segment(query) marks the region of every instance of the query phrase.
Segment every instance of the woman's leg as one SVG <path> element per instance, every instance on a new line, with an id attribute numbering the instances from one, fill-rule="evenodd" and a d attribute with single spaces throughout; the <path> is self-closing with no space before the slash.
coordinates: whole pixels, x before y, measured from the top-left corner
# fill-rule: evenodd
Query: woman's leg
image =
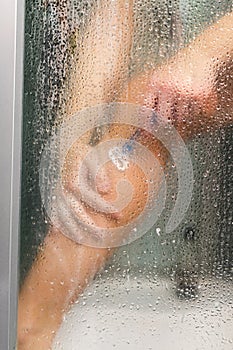
<path id="1" fill-rule="evenodd" d="M 101 249 L 89 247 L 78 244 L 67 238 L 53 227 L 49 232 L 34 264 L 22 287 L 19 298 L 18 321 L 18 350 L 37 349 L 35 350 L 49 349 L 51 344 L 52 339 L 62 320 L 62 316 L 69 306 L 83 290 L 111 254 L 111 249 Z"/>
<path id="2" fill-rule="evenodd" d="M 81 245 L 67 238 L 52 226 L 42 247 L 20 291 L 18 313 L 18 350 L 46 350 L 50 349 L 52 340 L 62 320 L 62 316 L 69 306 L 78 296 L 111 254 L 110 249 L 93 248 Z M 118 0 L 114 2 L 107 0 L 98 3 L 95 15 L 91 18 L 90 25 L 80 48 L 79 61 L 72 74 L 70 89 L 66 110 L 68 116 L 83 108 L 112 100 L 118 90 L 120 91 L 126 78 L 132 31 L 132 11 L 133 1 Z M 105 225 L 107 220 L 109 224 L 112 220 L 101 215 L 98 219 L 95 214 L 95 219 Z M 114 219 L 111 225 L 115 225 Z"/>

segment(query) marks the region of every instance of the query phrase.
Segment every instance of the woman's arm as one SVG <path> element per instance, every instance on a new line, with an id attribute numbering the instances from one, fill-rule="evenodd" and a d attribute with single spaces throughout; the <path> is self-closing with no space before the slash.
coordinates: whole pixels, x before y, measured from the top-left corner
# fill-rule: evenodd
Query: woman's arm
<path id="1" fill-rule="evenodd" d="M 205 30 L 192 42 L 186 47 L 182 49 L 167 62 L 155 69 L 135 77 L 127 84 L 125 98 L 129 101 L 134 101 L 141 105 L 145 105 L 156 110 L 162 117 L 173 122 L 179 132 L 184 139 L 190 138 L 198 132 L 204 132 L 211 128 L 217 128 L 232 122 L 233 98 L 232 100 L 233 88 L 233 13 L 229 13 Z"/>

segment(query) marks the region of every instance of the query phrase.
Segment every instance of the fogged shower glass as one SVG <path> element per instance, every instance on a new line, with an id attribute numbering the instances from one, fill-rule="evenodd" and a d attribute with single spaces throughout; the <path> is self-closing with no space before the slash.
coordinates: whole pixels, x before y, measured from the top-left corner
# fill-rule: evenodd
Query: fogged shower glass
<path id="1" fill-rule="evenodd" d="M 232 250 L 232 106 L 231 102 L 232 82 L 232 60 L 229 55 L 223 64 L 218 66 L 212 77 L 205 54 L 198 56 L 195 45 L 205 32 L 232 12 L 230 1 L 135 1 L 128 0 L 76 1 L 27 1 L 25 9 L 23 128 L 20 253 L 20 284 L 18 314 L 18 349 L 157 349 L 231 349 L 233 341 L 232 324 Z M 218 44 L 212 35 L 211 48 Z M 193 51 L 189 49 L 190 43 L 194 45 Z"/>

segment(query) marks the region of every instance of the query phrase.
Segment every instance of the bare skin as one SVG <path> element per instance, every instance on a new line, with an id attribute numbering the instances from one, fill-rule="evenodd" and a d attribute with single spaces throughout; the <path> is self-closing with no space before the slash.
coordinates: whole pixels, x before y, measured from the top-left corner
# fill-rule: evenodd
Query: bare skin
<path id="1" fill-rule="evenodd" d="M 47 350 L 51 348 L 52 340 L 62 320 L 62 316 L 71 304 L 90 281 L 111 254 L 111 250 L 93 248 L 81 245 L 67 238 L 53 226 L 51 226 L 40 252 L 29 273 L 20 292 L 18 312 L 18 350 L 34 349 L 39 350 Z M 96 11 L 88 29 L 89 35 L 85 35 L 83 46 L 86 50 L 79 53 L 79 68 L 75 67 L 70 82 L 70 92 L 67 98 L 66 115 L 68 116 L 80 109 L 109 101 L 113 98 L 114 90 L 120 91 L 127 73 L 120 67 L 127 67 L 132 33 L 132 9 L 133 1 L 119 0 L 109 6 L 108 2 L 103 2 Z M 95 219 L 104 225 L 111 220 L 101 215 L 97 218 L 95 214 Z M 87 135 L 86 143 L 90 140 Z M 113 80 L 116 81 L 113 88 Z M 98 25 L 101 21 L 102 26 Z"/>
<path id="2" fill-rule="evenodd" d="M 147 72 L 135 77 L 128 83 L 125 96 L 128 101 L 153 108 L 165 119 L 172 121 L 183 138 L 187 139 L 195 133 L 208 130 L 209 127 L 218 128 L 232 122 L 232 115 L 233 101 L 232 97 L 233 85 L 233 80 L 232 76 L 233 66 L 232 60 L 233 52 L 233 32 L 232 28 L 233 18 L 233 13 L 229 13 L 213 25 L 208 28 L 188 46 L 181 50 L 165 64 L 161 65 L 157 69 Z"/>
<path id="3" fill-rule="evenodd" d="M 126 73 L 121 71 L 119 76 L 118 85 L 114 85 L 117 91 L 121 91 L 123 84 L 127 84 L 118 100 L 141 104 L 154 108 L 165 118 L 173 120 L 183 137 L 190 137 L 193 127 L 187 128 L 187 120 L 192 120 L 194 115 L 199 115 L 203 119 L 195 121 L 197 125 L 208 125 L 214 122 L 217 126 L 222 125 L 225 105 L 221 100 L 215 84 L 217 77 L 216 68 L 220 65 L 232 60 L 233 39 L 232 34 L 232 14 L 229 14 L 208 29 L 187 48 L 183 49 L 165 65 L 152 72 L 145 73 L 141 76 L 134 77 L 130 83 L 125 82 Z M 112 254 L 112 249 L 92 248 L 78 244 L 62 235 L 55 227 L 51 227 L 39 254 L 21 290 L 19 300 L 18 325 L 18 350 L 24 350 L 31 349 L 44 350 L 50 349 L 53 338 L 62 320 L 62 316 Z M 113 78 L 112 72 L 118 70 L 128 53 L 131 35 L 130 30 L 126 36 L 124 31 L 127 26 L 132 28 L 132 17 L 128 16 L 128 23 L 122 15 L 122 10 L 125 6 L 125 2 L 118 1 L 119 22 L 115 19 L 118 29 L 118 34 L 123 33 L 122 43 L 116 40 L 116 45 L 109 54 L 109 60 L 119 52 L 118 60 L 113 61 L 106 77 L 99 65 L 102 59 L 102 48 L 97 46 L 96 64 L 97 70 L 91 70 L 92 74 L 85 82 L 72 96 L 68 110 L 69 114 L 81 108 L 103 102 L 111 101 L 112 96 L 105 92 L 115 90 L 108 87 Z M 132 212 L 137 216 L 145 201 L 145 182 L 139 169 L 131 166 L 126 174 L 135 188 L 137 195 L 123 212 L 113 216 L 90 210 L 89 211 L 98 226 L 113 227 L 127 223 L 132 217 Z M 114 190 L 116 182 L 122 175 L 109 163 L 106 168 L 107 176 L 104 181 L 108 182 L 107 187 L 103 182 L 103 177 L 100 177 L 97 187 L 103 198 L 109 201 L 114 200 L 116 194 Z M 157 141 L 148 141 L 145 136 L 144 142 L 157 157 L 160 152 L 161 148 Z M 113 128 L 106 137 L 110 138 L 120 133 L 126 137 L 130 136 L 132 131 L 122 127 L 120 131 Z M 89 74 L 93 59 L 89 61 L 85 59 L 85 53 L 83 53 L 83 61 L 87 67 L 83 74 Z M 166 157 L 166 152 L 159 158 L 162 166 Z M 224 123 L 228 123 L 232 120 L 230 116 L 224 119 Z M 216 119 L 213 118 L 217 109 L 220 116 Z M 211 45 L 214 34 L 216 46 Z M 86 48 L 90 46 L 90 37 L 86 44 Z M 76 78 L 74 73 L 74 84 L 76 84 Z M 230 83 L 228 89 L 233 89 Z M 91 90 L 92 94 L 87 93 Z"/>
<path id="4" fill-rule="evenodd" d="M 99 249 L 78 245 L 63 235 L 52 227 L 46 238 L 43 246 L 30 272 L 20 293 L 18 315 L 19 332 L 18 349 L 49 349 L 55 332 L 59 326 L 62 320 L 62 314 L 67 310 L 69 306 L 85 288 L 87 284 L 104 263 L 111 253 L 108 249 Z"/>

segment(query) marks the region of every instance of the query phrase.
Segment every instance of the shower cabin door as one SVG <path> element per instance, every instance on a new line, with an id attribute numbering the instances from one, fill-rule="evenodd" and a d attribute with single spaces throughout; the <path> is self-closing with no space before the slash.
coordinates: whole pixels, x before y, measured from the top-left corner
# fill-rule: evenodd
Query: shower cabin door
<path id="1" fill-rule="evenodd" d="M 0 331 L 6 349 L 28 350 L 129 349 L 231 349 L 233 340 L 232 333 L 232 121 L 232 1 L 132 0 L 64 0 L 12 1 L 1 14 L 2 71 L 1 99 L 2 103 L 1 134 L 1 238 L 1 323 Z"/>
<path id="2" fill-rule="evenodd" d="M 1 278 L 0 285 L 0 340 L 2 349 L 15 349 L 16 339 L 17 292 L 18 278 L 18 240 L 19 218 L 20 186 L 21 132 L 22 118 L 21 120 L 22 100 L 23 64 L 24 9 L 24 1 L 7 1 L 3 0 L 1 3 L 0 22 L 0 42 L 1 48 L 0 71 L 0 104 L 1 108 L 0 129 L 0 187 L 1 191 L 0 202 L 0 222 L 1 226 L 0 243 L 0 274 Z"/>

